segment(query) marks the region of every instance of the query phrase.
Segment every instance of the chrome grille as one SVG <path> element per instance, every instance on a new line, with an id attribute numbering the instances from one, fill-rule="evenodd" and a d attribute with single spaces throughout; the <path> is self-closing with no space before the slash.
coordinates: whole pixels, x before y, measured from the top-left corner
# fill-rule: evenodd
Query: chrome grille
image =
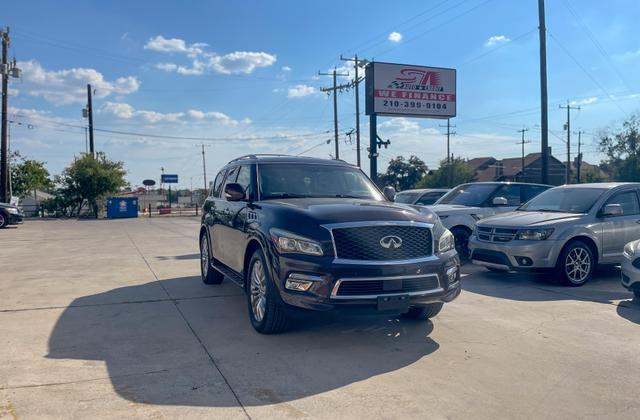
<path id="1" fill-rule="evenodd" d="M 437 275 L 429 275 L 427 276 L 421 276 L 404 278 L 362 279 L 341 279 L 334 292 L 333 297 L 339 297 L 372 296 L 376 296 L 388 294 L 429 292 L 440 289 L 440 287 Z"/>
<path id="2" fill-rule="evenodd" d="M 332 233 L 337 258 L 348 260 L 375 261 L 406 260 L 417 259 L 433 255 L 433 242 L 431 228 L 423 226 L 399 225 L 384 225 L 374 225 L 333 228 Z M 401 246 L 394 248 L 386 248 L 382 246 L 381 240 L 389 236 L 401 238 Z"/>
<path id="3" fill-rule="evenodd" d="M 477 229 L 477 236 L 480 241 L 503 243 L 509 242 L 515 238 L 518 229 L 501 228 L 493 227 L 482 227 L 478 226 Z"/>

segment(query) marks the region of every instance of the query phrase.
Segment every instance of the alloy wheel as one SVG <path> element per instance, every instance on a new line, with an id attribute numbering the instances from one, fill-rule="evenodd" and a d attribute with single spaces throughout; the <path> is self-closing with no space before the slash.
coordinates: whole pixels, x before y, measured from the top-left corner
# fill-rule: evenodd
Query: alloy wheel
<path id="1" fill-rule="evenodd" d="M 201 239 L 201 253 L 200 251 L 201 263 L 202 275 L 206 278 L 208 274 L 209 266 L 209 254 L 207 236 L 203 235 Z"/>
<path id="2" fill-rule="evenodd" d="M 250 293 L 251 307 L 254 318 L 257 322 L 261 322 L 264 317 L 266 306 L 266 279 L 263 263 L 259 260 L 254 261 L 251 271 Z"/>
<path id="3" fill-rule="evenodd" d="M 565 272 L 568 279 L 573 283 L 579 284 L 585 281 L 589 276 L 591 269 L 591 257 L 587 251 L 581 247 L 577 247 L 572 249 L 567 255 L 565 263 Z"/>
<path id="4" fill-rule="evenodd" d="M 0 214 L 0 228 L 1 228 L 5 227 L 6 221 L 6 219 L 4 215 L 2 214 Z"/>

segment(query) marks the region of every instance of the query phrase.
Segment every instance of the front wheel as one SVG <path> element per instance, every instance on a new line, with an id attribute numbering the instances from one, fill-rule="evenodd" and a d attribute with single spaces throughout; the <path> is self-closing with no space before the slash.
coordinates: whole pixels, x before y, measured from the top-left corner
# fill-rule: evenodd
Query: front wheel
<path id="1" fill-rule="evenodd" d="M 595 270 L 595 259 L 591 248 L 581 241 L 573 241 L 560 253 L 556 267 L 556 271 L 559 278 L 562 283 L 569 286 L 581 286 L 588 282 L 592 277 Z"/>
<path id="2" fill-rule="evenodd" d="M 459 227 L 451 228 L 451 232 L 454 237 L 455 248 L 462 262 L 469 261 L 470 253 L 468 245 L 469 243 L 469 239 L 471 234 L 467 228 Z"/>
<path id="3" fill-rule="evenodd" d="M 0 212 L 0 229 L 5 228 L 8 224 L 7 218 L 4 214 Z"/>
<path id="4" fill-rule="evenodd" d="M 264 254 L 260 249 L 254 252 L 250 261 L 247 276 L 247 300 L 250 320 L 255 330 L 263 334 L 272 334 L 284 331 L 288 326 L 288 319 L 286 311 L 282 304 L 280 303 L 277 289 L 271 278 Z"/>
<path id="5" fill-rule="evenodd" d="M 414 307 L 410 308 L 408 312 L 401 314 L 401 317 L 408 319 L 419 320 L 426 320 L 434 317 L 439 314 L 443 307 L 443 303 L 434 303 L 423 306 Z"/>

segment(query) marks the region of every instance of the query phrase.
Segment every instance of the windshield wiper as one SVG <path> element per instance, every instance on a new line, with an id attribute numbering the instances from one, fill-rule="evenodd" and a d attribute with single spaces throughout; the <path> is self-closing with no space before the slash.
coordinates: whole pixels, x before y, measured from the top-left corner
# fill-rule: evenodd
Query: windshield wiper
<path id="1" fill-rule="evenodd" d="M 368 197 L 359 196 L 344 194 L 337 194 L 332 197 L 342 198 L 346 198 L 363 199 L 367 199 Z"/>
<path id="2" fill-rule="evenodd" d="M 312 196 L 299 194 L 291 193 L 280 193 L 278 194 L 272 194 L 265 196 L 262 197 L 263 200 L 271 199 L 286 198 L 308 198 Z"/>
<path id="3" fill-rule="evenodd" d="M 535 209 L 523 210 L 526 211 L 532 211 L 545 212 L 564 213 L 583 213 L 581 212 L 574 211 L 559 209 L 548 209 L 543 208 L 539 209 Z"/>

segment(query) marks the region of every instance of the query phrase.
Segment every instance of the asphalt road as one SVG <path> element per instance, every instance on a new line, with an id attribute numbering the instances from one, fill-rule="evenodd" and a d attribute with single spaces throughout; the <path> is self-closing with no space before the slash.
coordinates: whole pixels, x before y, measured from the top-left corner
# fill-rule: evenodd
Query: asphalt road
<path id="1" fill-rule="evenodd" d="M 548 280 L 490 273 L 474 266 L 464 266 L 463 294 L 431 322 L 406 321 L 386 316 L 341 317 L 331 314 L 314 314 L 302 318 L 291 332 L 274 336 L 259 335 L 250 327 L 243 291 L 227 281 L 218 286 L 205 286 L 199 280 L 197 232 L 198 219 L 175 217 L 108 221 L 35 221 L 0 232 L 0 418 L 453 418 L 457 419 L 534 418 L 638 418 L 640 411 L 640 303 L 619 285 L 617 269 L 601 272 L 596 280 L 581 288 L 563 288 Z"/>

